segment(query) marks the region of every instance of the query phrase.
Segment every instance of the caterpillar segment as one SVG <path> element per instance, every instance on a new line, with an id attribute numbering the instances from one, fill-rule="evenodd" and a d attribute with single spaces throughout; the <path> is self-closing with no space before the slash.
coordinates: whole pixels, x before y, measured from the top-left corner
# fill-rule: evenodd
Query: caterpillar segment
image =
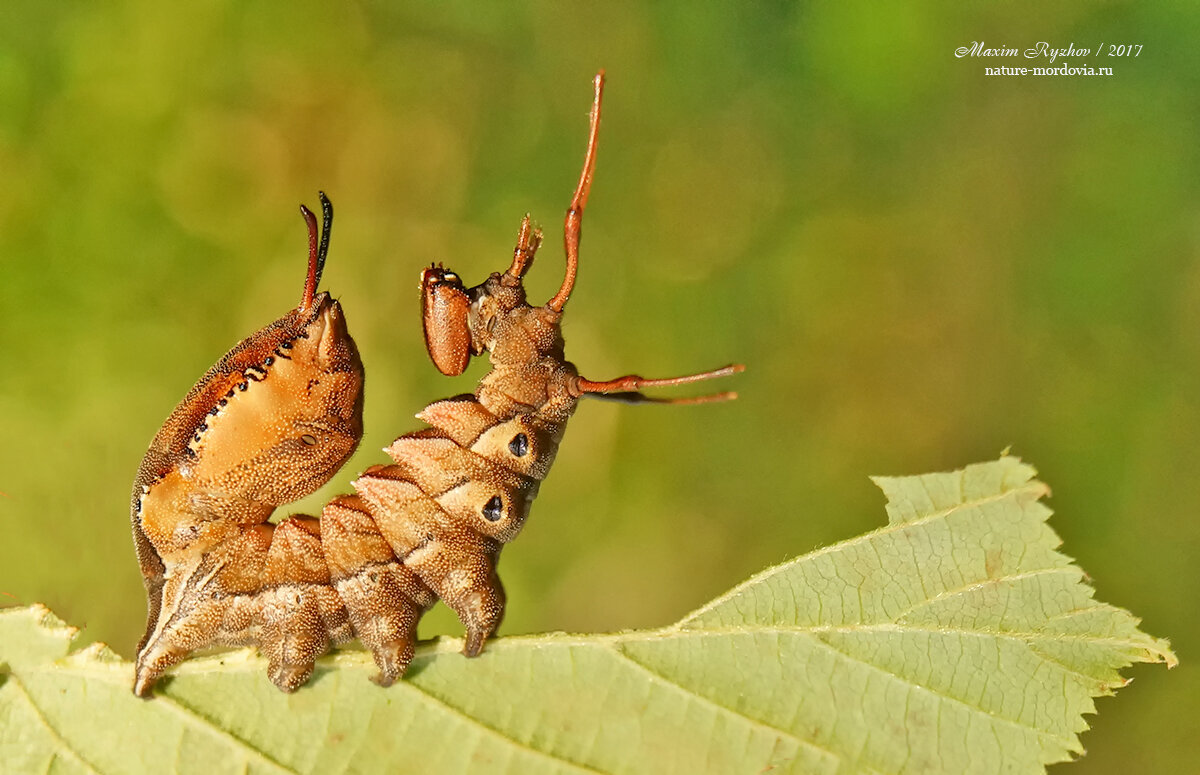
<path id="1" fill-rule="evenodd" d="M 353 483 L 354 493 L 332 498 L 318 519 L 298 514 L 273 525 L 269 521 L 276 508 L 310 494 L 330 479 L 356 449 L 362 434 L 363 367 L 339 303 L 317 289 L 324 268 L 333 210 L 322 192 L 323 229 L 302 205 L 309 232 L 308 272 L 299 306 L 234 347 L 196 384 L 158 432 L 138 470 L 131 507 L 134 541 L 148 596 L 148 626 L 138 648 L 134 692 L 147 697 L 163 673 L 197 649 L 212 645 L 256 645 L 268 661 L 268 678 L 282 690 L 292 692 L 311 678 L 316 659 L 335 645 L 357 639 L 373 654 L 382 686 L 402 676 L 413 657 L 419 619 L 440 598 L 465 625 L 464 654 L 478 656 L 504 616 L 505 594 L 496 569 L 501 548 L 519 534 L 580 398 L 591 395 L 630 402 L 697 403 L 732 399 L 733 393 L 669 399 L 646 396 L 641 389 L 679 385 L 741 372 L 740 364 L 682 377 L 649 380 L 633 374 L 607 381 L 587 380 L 565 359 L 561 320 L 577 274 L 581 222 L 593 175 L 604 73 L 596 76 L 586 160 L 564 223 L 566 270 L 559 291 L 544 305 L 529 305 L 523 284 L 543 239 L 525 215 L 510 267 L 468 289 L 453 271 L 434 264 L 421 273 L 422 318 L 427 349 L 434 364 L 443 374 L 461 374 L 474 356 L 487 355 L 492 366 L 472 393 L 433 402 L 416 416 L 429 426 L 400 436 L 386 450 L 393 463 L 369 467 Z"/>

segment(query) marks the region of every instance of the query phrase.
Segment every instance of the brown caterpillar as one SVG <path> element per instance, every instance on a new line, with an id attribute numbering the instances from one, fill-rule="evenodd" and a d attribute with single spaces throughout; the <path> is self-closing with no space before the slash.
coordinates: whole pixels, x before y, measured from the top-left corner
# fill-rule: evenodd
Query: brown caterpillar
<path id="1" fill-rule="evenodd" d="M 525 216 L 511 266 L 468 290 L 454 273 L 435 265 L 423 271 L 421 285 L 425 339 L 431 358 L 444 374 L 461 374 L 472 356 L 488 353 L 493 366 L 474 392 L 429 404 L 417 417 L 432 427 L 402 435 L 387 449 L 395 464 L 371 467 L 353 485 L 357 494 L 337 496 L 325 507 L 320 519 L 294 515 L 273 526 L 267 521 L 277 507 L 309 494 L 330 479 L 355 450 L 362 433 L 363 367 L 338 302 L 317 290 L 327 254 L 333 207 L 322 192 L 324 226 L 302 205 L 309 232 L 309 269 L 299 306 L 235 346 L 200 379 L 160 429 L 139 468 L 132 497 L 132 531 L 149 599 L 147 630 L 138 647 L 134 692 L 145 697 L 167 669 L 204 645 L 257 645 L 269 661 L 269 678 L 283 691 L 293 691 L 311 677 L 315 659 L 333 644 L 358 639 L 373 653 L 382 686 L 402 675 L 413 655 L 418 620 L 439 597 L 456 613 L 466 628 L 464 654 L 476 656 L 501 622 L 506 599 L 495 568 L 500 548 L 519 533 L 580 396 L 597 393 L 628 401 L 690 403 L 733 398 L 732 392 L 676 401 L 644 397 L 638 389 L 704 380 L 742 370 L 738 365 L 686 377 L 651 380 L 632 375 L 604 382 L 587 381 L 564 356 L 560 317 L 574 284 L 583 209 L 592 183 L 604 74 L 597 75 L 584 168 L 565 221 L 566 275 L 558 292 L 544 306 L 527 305 L 522 281 L 542 240 Z"/>

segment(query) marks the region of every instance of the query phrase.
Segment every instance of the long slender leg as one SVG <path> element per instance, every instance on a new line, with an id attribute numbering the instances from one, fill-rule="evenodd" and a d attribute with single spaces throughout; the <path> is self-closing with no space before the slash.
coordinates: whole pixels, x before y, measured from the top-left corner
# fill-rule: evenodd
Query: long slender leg
<path id="1" fill-rule="evenodd" d="M 590 125 L 588 142 L 583 169 L 571 204 L 567 211 L 564 226 L 564 242 L 567 262 L 564 280 L 559 290 L 546 306 L 553 311 L 560 312 L 565 305 L 572 291 L 577 271 L 579 246 L 581 237 L 581 225 L 583 213 L 591 187 L 595 163 L 602 94 L 605 81 L 604 71 L 600 71 L 594 78 L 594 100 L 590 116 Z"/>
<path id="2" fill-rule="evenodd" d="M 744 371 L 744 365 L 734 364 L 711 371 L 677 377 L 652 379 L 642 377 L 638 375 L 628 375 L 605 381 L 594 381 L 579 377 L 574 381 L 574 389 L 577 395 L 589 395 L 632 403 L 692 404 L 731 400 L 737 397 L 736 392 L 730 391 L 696 397 L 674 398 L 660 398 L 645 396 L 639 392 L 642 388 L 653 387 L 666 387 L 692 383 L 727 376 Z"/>

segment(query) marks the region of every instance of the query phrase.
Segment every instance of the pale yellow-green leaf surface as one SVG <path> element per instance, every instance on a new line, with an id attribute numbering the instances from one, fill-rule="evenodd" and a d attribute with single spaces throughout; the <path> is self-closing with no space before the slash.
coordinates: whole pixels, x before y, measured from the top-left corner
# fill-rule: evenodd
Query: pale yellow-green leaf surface
<path id="1" fill-rule="evenodd" d="M 322 660 L 312 684 L 289 696 L 267 682 L 263 660 L 247 650 L 193 659 L 176 669 L 149 701 L 131 695 L 132 667 L 99 645 L 70 653 L 75 632 L 39 606 L 0 611 L 0 767 L 7 773 L 335 773 L 348 772 L 491 773 L 1031 773 L 1083 751 L 1078 738 L 1095 698 L 1124 685 L 1119 669 L 1137 661 L 1176 662 L 1166 642 L 1141 633 L 1131 613 L 1096 601 L 1082 571 L 1056 549 L 1060 541 L 1047 525 L 1046 488 L 1017 458 L 1006 457 L 951 473 L 875 480 L 888 497 L 886 527 L 766 570 L 668 628 L 611 635 L 543 635 L 497 639 L 478 660 L 464 659 L 451 639 L 422 645 L 406 679 L 386 690 L 369 682 L 374 669 L 368 654 L 350 650 Z"/>

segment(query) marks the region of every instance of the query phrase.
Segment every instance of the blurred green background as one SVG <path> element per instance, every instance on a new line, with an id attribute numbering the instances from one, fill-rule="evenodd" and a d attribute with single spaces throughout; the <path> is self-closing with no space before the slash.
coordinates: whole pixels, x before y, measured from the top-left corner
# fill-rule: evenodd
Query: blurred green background
<path id="1" fill-rule="evenodd" d="M 44 603 L 128 657 L 143 627 L 144 598 L 127 528 L 129 488 L 146 444 L 185 390 L 232 344 L 296 304 L 303 280 L 306 236 L 296 205 L 326 189 L 338 210 L 325 286 L 341 298 L 367 367 L 366 437 L 358 456 L 325 490 L 296 507 L 311 513 L 371 462 L 427 401 L 471 389 L 485 364 L 454 380 L 437 375 L 423 352 L 415 287 L 422 264 L 443 260 L 473 283 L 508 264 L 521 214 L 530 211 L 548 232 L 531 284 L 533 298 L 549 298 L 561 279 L 561 220 L 582 161 L 592 73 L 604 66 L 609 77 L 595 186 L 585 220 L 580 279 L 565 322 L 569 356 L 594 380 L 629 372 L 671 375 L 743 360 L 748 372 L 719 386 L 742 392 L 735 404 L 680 408 L 582 404 L 524 535 L 505 552 L 501 569 L 511 600 L 504 634 L 557 629 L 588 631 L 663 625 L 765 566 L 883 524 L 882 498 L 867 475 L 917 473 L 993 458 L 1005 447 L 1035 464 L 1054 489 L 1054 525 L 1106 601 L 1132 609 L 1152 634 L 1171 637 L 1184 663 L 1177 671 L 1137 667 L 1138 684 L 1100 703 L 1078 772 L 1180 772 L 1192 767 L 1200 689 L 1194 666 L 1200 491 L 1194 456 L 1200 419 L 1200 226 L 1197 145 L 1200 13 L 1194 4 L 1098 3 L 942 5 L 610 3 L 593 10 L 543 2 L 509 10 L 488 4 L 186 2 L 53 3 L 9 1 L 0 6 L 0 500 L 0 604 Z M 954 49 L 979 39 L 993 45 L 1142 43 L 1140 58 L 1070 60 L 1115 68 L 1113 77 L 985 78 L 983 66 L 1024 62 L 955 58 Z M 444 608 L 423 623 L 422 635 L 461 631 Z"/>

